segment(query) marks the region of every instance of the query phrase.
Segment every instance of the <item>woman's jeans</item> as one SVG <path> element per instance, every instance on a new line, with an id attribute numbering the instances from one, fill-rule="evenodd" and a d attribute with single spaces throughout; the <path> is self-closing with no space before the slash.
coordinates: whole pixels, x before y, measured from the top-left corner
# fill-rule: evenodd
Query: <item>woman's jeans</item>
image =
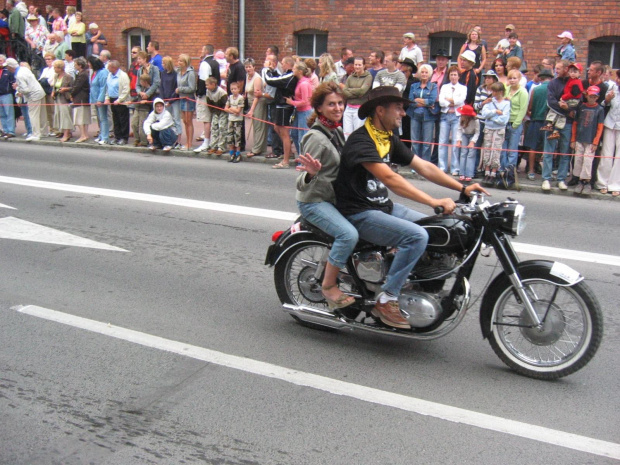
<path id="1" fill-rule="evenodd" d="M 440 121 L 439 146 L 439 168 L 445 172 L 448 172 L 448 145 L 450 141 L 450 136 L 451 134 L 453 143 L 456 142 L 456 136 L 459 123 L 459 116 L 455 113 L 442 113 Z M 452 147 L 451 168 L 453 172 L 458 171 L 460 166 L 459 159 L 459 149 L 456 147 Z"/>
<path id="2" fill-rule="evenodd" d="M 15 117 L 13 103 L 13 95 L 9 93 L 10 94 L 0 95 L 0 118 L 3 132 L 15 136 Z"/>
<path id="3" fill-rule="evenodd" d="M 412 141 L 420 141 L 418 142 L 412 142 L 413 152 L 425 160 L 430 162 L 431 152 L 431 143 L 433 139 L 433 134 L 435 122 L 434 120 L 430 120 L 424 121 L 424 115 L 414 114 L 413 118 L 411 118 L 411 137 Z"/>
<path id="4" fill-rule="evenodd" d="M 99 124 L 99 134 L 100 140 L 105 142 L 109 142 L 109 133 L 110 131 L 109 128 L 108 111 L 109 105 L 99 105 L 101 106 L 96 106 L 98 122 Z"/>
<path id="5" fill-rule="evenodd" d="M 425 251 L 428 241 L 428 234 L 425 229 L 414 223 L 426 215 L 394 203 L 392 214 L 388 214 L 378 210 L 368 210 L 352 215 L 347 218 L 357 229 L 359 233 L 359 237 L 369 242 L 382 246 L 396 247 L 398 250 L 388 272 L 386 282 L 381 288 L 386 292 L 394 296 L 398 296 L 408 277 L 418 260 Z"/>
<path id="6" fill-rule="evenodd" d="M 516 167 L 518 160 L 518 151 L 519 143 L 523 129 L 523 123 L 517 128 L 513 130 L 512 124 L 507 124 L 505 138 L 502 148 L 504 149 L 501 154 L 500 165 L 500 171 L 505 171 L 506 167 L 511 164 Z"/>
<path id="7" fill-rule="evenodd" d="M 335 238 L 327 262 L 341 269 L 345 268 L 348 258 L 353 251 L 358 241 L 358 232 L 352 224 L 344 218 L 334 205 L 328 202 L 301 202 L 297 201 L 298 208 L 304 218 L 314 225 Z"/>
<path id="8" fill-rule="evenodd" d="M 475 147 L 469 148 L 468 145 L 475 134 L 467 134 L 463 133 L 462 135 L 460 153 L 460 175 L 464 176 L 467 178 L 473 178 L 476 168 L 476 155 L 478 150 Z"/>
<path id="9" fill-rule="evenodd" d="M 293 139 L 296 149 L 298 156 L 300 153 L 300 146 L 301 140 L 306 133 L 308 128 L 307 121 L 311 114 L 312 114 L 312 110 L 302 111 L 297 111 L 296 109 L 293 125 L 296 129 L 291 129 L 291 135 Z"/>
<path id="10" fill-rule="evenodd" d="M 176 100 L 168 102 L 168 109 L 172 116 L 177 134 L 182 134 L 183 129 L 182 125 L 181 112 L 180 108 L 181 104 L 180 100 Z"/>

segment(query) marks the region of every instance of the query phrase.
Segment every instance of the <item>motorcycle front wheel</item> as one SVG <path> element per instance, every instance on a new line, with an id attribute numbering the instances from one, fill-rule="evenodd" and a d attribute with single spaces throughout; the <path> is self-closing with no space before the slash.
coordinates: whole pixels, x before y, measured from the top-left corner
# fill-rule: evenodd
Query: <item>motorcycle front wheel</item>
<path id="1" fill-rule="evenodd" d="M 538 328 L 532 325 L 526 310 L 511 284 L 496 292 L 500 295 L 495 302 L 491 322 L 492 326 L 489 341 L 494 351 L 504 363 L 519 373 L 532 378 L 547 380 L 555 379 L 566 376 L 582 368 L 592 359 L 600 344 L 603 332 L 602 313 L 597 300 L 590 288 L 582 281 L 571 286 L 561 286 L 550 281 L 541 272 L 541 277 L 530 276 L 523 280 L 523 284 L 537 314 L 542 323 L 542 327 Z"/>

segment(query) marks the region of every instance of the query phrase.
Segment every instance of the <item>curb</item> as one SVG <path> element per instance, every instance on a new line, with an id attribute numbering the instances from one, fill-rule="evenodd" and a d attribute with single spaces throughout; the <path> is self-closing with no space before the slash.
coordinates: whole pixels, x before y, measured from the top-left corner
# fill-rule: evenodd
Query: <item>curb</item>
<path id="1" fill-rule="evenodd" d="M 16 137 L 9 140 L 0 139 L 1 143 L 11 144 L 48 146 L 72 148 L 85 148 L 97 150 L 151 154 L 157 156 L 177 156 L 181 157 L 220 160 L 228 161 L 230 157 L 228 153 L 218 156 L 201 152 L 196 154 L 192 149 L 187 151 L 177 150 L 170 151 L 167 155 L 161 150 L 152 151 L 145 147 L 135 147 L 129 144 L 121 146 L 109 145 L 102 146 L 91 141 L 80 144 L 73 142 L 62 143 L 55 140 L 43 140 L 27 142 Z M 603 194 L 593 189 L 592 193 L 585 195 L 577 195 L 570 189 L 563 191 L 556 187 L 552 187 L 550 191 L 546 192 L 541 189 L 542 180 L 533 181 L 525 180 L 519 180 L 519 189 L 500 190 L 493 188 L 489 188 L 496 191 L 515 193 L 522 192 L 533 192 L 545 195 L 559 195 L 577 198 L 587 198 L 601 200 L 620 201 L 620 196 L 615 198 L 610 194 Z M 257 163 L 275 165 L 280 159 L 269 159 L 257 155 L 251 158 L 245 156 L 246 152 L 242 152 L 242 161 L 246 163 Z M 408 169 L 402 168 L 398 171 L 404 178 L 427 182 L 425 178 L 413 173 Z"/>

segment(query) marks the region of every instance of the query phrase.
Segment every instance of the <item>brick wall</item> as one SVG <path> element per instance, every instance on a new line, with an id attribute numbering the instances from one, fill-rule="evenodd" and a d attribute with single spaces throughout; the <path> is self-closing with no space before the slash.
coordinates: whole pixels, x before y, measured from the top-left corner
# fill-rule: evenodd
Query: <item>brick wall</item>
<path id="1" fill-rule="evenodd" d="M 475 24 L 483 28 L 483 35 L 491 49 L 503 35 L 505 24 L 515 24 L 529 64 L 537 63 L 545 56 L 554 55 L 560 41 L 556 36 L 565 29 L 574 34 L 579 61 L 587 61 L 588 40 L 607 35 L 620 36 L 620 0 L 595 1 L 551 0 L 546 1 L 516 0 L 510 3 L 493 0 L 427 0 L 423 2 L 396 0 L 391 1 L 365 0 L 316 0 L 312 2 L 293 0 L 246 0 L 246 56 L 252 56 L 260 63 L 269 44 L 280 46 L 281 55 L 295 53 L 295 32 L 306 29 L 315 29 L 328 32 L 328 51 L 337 59 L 342 47 L 346 46 L 366 57 L 372 48 L 380 48 L 386 51 L 398 51 L 402 47 L 401 38 L 404 32 L 414 32 L 427 60 L 429 53 L 429 34 L 450 31 L 466 34 Z M 151 37 L 160 41 L 161 54 L 176 57 L 180 53 L 187 53 L 196 58 L 203 43 L 213 43 L 218 49 L 238 44 L 238 1 L 211 0 L 207 2 L 180 0 L 161 9 L 161 3 L 150 0 L 131 2 L 116 0 L 82 0 L 87 22 L 96 21 L 108 39 L 110 51 L 124 63 L 126 59 L 126 29 L 140 27 L 151 31 Z"/>

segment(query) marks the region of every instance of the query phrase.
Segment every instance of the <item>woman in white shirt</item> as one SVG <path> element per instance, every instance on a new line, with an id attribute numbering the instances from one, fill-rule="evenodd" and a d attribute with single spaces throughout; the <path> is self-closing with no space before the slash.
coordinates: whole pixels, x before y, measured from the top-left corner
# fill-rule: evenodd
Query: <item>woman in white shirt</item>
<path id="1" fill-rule="evenodd" d="M 449 172 L 449 167 L 452 166 L 452 176 L 459 176 L 460 166 L 459 148 L 455 146 L 452 147 L 452 155 L 450 165 L 448 162 L 448 146 L 451 137 L 453 143 L 456 143 L 456 138 L 459 122 L 459 116 L 456 109 L 465 103 L 467 92 L 467 88 L 458 82 L 459 78 L 458 66 L 451 66 L 448 70 L 449 82 L 441 87 L 438 100 L 441 110 L 439 140 L 438 159 L 438 165 L 440 169 L 447 173 Z"/>

